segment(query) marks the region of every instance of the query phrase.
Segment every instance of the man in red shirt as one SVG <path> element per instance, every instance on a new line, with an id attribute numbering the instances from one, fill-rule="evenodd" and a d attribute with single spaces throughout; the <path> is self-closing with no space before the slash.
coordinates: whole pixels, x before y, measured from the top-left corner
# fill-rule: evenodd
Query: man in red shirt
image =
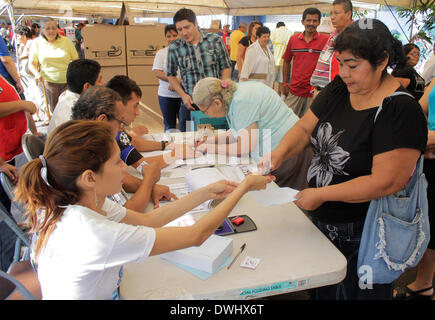
<path id="1" fill-rule="evenodd" d="M 229 24 L 225 24 L 221 32 L 217 33 L 222 37 L 222 39 L 228 51 L 229 53 L 230 51 L 229 41 L 231 33 L 230 29 L 230 25 Z"/>
<path id="2" fill-rule="evenodd" d="M 303 13 L 302 20 L 305 30 L 303 33 L 293 35 L 289 40 L 286 51 L 283 56 L 284 63 L 283 66 L 283 79 L 289 79 L 290 65 L 293 59 L 292 70 L 290 83 L 281 83 L 281 91 L 286 97 L 285 101 L 288 106 L 292 108 L 296 115 L 302 117 L 308 109 L 312 100 L 312 88 L 310 84 L 310 79 L 318 60 L 321 51 L 325 45 L 328 39 L 328 35 L 318 33 L 316 28 L 320 25 L 321 13 L 317 8 L 307 8 Z"/>

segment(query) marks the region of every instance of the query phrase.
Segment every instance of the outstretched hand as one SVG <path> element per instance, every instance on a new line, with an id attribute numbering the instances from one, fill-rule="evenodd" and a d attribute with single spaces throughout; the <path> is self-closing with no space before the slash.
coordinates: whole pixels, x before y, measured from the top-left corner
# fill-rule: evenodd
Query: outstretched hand
<path id="1" fill-rule="evenodd" d="M 207 189 L 209 193 L 209 198 L 212 199 L 222 199 L 226 197 L 229 194 L 236 189 L 239 184 L 235 182 L 226 180 L 221 180 L 219 181 L 214 183 L 207 186 Z"/>

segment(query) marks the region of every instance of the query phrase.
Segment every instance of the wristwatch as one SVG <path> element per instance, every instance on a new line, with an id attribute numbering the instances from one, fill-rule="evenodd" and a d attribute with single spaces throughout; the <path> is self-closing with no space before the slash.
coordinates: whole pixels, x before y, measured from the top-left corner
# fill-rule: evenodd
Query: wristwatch
<path id="1" fill-rule="evenodd" d="M 167 141 L 162 140 L 161 142 L 162 150 L 161 148 L 162 151 L 165 150 Z"/>

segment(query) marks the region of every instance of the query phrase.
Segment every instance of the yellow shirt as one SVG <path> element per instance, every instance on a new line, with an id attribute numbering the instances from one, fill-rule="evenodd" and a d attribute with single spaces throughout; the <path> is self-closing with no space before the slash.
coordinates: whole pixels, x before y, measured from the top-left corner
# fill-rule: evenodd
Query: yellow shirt
<path id="1" fill-rule="evenodd" d="M 230 47 L 230 58 L 232 61 L 236 61 L 237 59 L 237 53 L 239 41 L 246 35 L 243 32 L 238 29 L 236 30 L 231 32 L 230 39 L 230 43 L 229 41 Z"/>
<path id="2" fill-rule="evenodd" d="M 55 83 L 66 83 L 66 73 L 69 63 L 73 60 L 78 59 L 78 54 L 72 41 L 68 37 L 60 36 L 53 44 L 51 44 L 41 36 L 33 41 L 30 51 L 29 57 L 29 61 L 37 61 L 40 66 L 40 73 L 45 81 Z"/>

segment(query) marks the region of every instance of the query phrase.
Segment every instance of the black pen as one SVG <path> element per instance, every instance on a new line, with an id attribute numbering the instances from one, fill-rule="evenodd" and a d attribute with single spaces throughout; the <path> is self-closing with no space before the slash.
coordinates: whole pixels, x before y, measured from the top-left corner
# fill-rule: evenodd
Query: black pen
<path id="1" fill-rule="evenodd" d="M 240 254 L 244 251 L 246 244 L 245 242 L 241 247 L 240 250 L 233 259 L 230 264 L 227 268 L 228 270 L 231 267 Z"/>

